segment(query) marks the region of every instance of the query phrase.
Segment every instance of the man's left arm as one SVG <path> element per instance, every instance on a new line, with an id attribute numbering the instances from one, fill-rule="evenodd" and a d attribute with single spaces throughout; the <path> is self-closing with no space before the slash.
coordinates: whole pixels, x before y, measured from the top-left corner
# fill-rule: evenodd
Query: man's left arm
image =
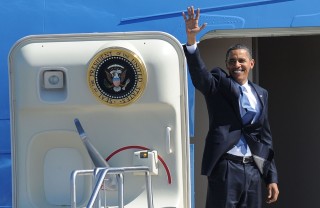
<path id="1" fill-rule="evenodd" d="M 278 182 L 278 176 L 274 158 L 272 158 L 270 167 L 269 168 L 267 174 L 266 174 L 264 179 L 266 184 L 267 184 L 267 194 L 268 194 L 266 202 L 268 203 L 272 203 L 276 201 L 277 201 L 279 193 Z M 265 119 L 264 119 L 262 135 L 267 140 L 263 141 L 269 146 L 269 148 L 273 149 L 273 144 L 269 121 L 268 116 L 268 94 L 266 91 L 265 102 Z"/>
<path id="2" fill-rule="evenodd" d="M 264 105 L 265 103 L 264 110 L 264 120 L 262 126 L 263 130 L 262 128 L 261 136 L 263 139 L 263 143 L 268 146 L 269 149 L 273 151 L 273 144 L 272 135 L 269 122 L 268 115 L 268 93 L 266 90 L 265 93 L 264 99 L 265 99 Z M 273 156 L 270 162 L 271 162 L 271 164 L 269 168 L 267 173 L 265 175 L 264 179 L 266 184 L 277 183 L 278 183 L 278 180 L 277 171 L 274 159 L 274 154 Z"/>

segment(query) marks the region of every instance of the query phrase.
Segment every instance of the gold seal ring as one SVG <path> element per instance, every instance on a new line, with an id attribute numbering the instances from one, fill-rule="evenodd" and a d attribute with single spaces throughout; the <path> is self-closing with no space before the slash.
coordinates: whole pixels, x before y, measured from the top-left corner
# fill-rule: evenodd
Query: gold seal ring
<path id="1" fill-rule="evenodd" d="M 90 61 L 87 73 L 87 79 L 89 87 L 93 95 L 100 101 L 105 104 L 112 106 L 125 106 L 138 100 L 144 92 L 147 81 L 147 74 L 146 67 L 142 59 L 135 53 L 127 48 L 119 47 L 112 47 L 101 50 Z"/>

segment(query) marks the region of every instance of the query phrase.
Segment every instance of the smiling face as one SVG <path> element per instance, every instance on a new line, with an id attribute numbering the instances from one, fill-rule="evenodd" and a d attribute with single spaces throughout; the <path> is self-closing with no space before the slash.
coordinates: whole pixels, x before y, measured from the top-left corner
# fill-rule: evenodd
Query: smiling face
<path id="1" fill-rule="evenodd" d="M 246 49 L 235 49 L 230 51 L 227 57 L 226 62 L 226 67 L 229 72 L 230 76 L 238 83 L 242 85 L 248 80 L 248 76 L 250 71 L 254 66 L 254 59 L 252 59 L 249 53 Z"/>

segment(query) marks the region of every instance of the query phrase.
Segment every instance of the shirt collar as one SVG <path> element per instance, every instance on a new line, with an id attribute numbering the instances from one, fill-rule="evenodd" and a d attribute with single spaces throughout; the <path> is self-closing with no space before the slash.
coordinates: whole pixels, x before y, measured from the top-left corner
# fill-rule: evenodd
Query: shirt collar
<path id="1" fill-rule="evenodd" d="M 236 86 L 241 87 L 243 87 L 248 90 L 248 89 L 252 89 L 251 88 L 249 84 L 248 80 L 242 85 L 241 85 L 235 81 L 233 80 L 236 85 Z"/>
<path id="2" fill-rule="evenodd" d="M 247 81 L 242 85 L 240 86 L 244 87 L 248 92 L 250 88 L 248 81 Z"/>

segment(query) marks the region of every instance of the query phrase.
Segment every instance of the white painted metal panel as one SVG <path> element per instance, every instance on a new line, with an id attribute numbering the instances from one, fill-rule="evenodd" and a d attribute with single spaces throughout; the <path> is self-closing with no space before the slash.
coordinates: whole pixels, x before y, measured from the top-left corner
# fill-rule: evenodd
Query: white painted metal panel
<path id="1" fill-rule="evenodd" d="M 137 163 L 134 152 L 145 150 L 155 151 L 159 159 L 156 165 L 158 169 L 152 176 L 153 197 L 154 207 L 190 207 L 189 143 L 186 66 L 182 47 L 176 39 L 166 33 L 158 32 L 133 32 L 129 33 L 81 34 L 34 36 L 30 36 L 21 40 L 12 48 L 9 59 L 10 78 L 13 161 L 14 207 L 54 207 L 71 206 L 66 199 L 70 194 L 70 184 L 65 183 L 66 178 L 70 177 L 72 169 L 94 169 L 93 164 L 77 132 L 73 122 L 76 117 L 80 120 L 91 142 L 102 156 L 107 159 L 110 167 L 123 167 L 132 166 Z M 146 71 L 143 91 L 139 97 L 126 105 L 109 105 L 99 99 L 92 91 L 88 82 L 88 71 L 98 53 L 111 48 L 129 49 L 144 64 Z M 143 207 L 147 205 L 144 178 L 141 174 L 125 174 L 124 206 L 130 208 Z M 77 205 L 86 206 L 93 183 L 91 177 L 83 177 L 77 187 Z M 106 202 L 109 207 L 118 206 L 117 190 L 107 192 Z M 132 79 L 126 78 L 121 81 L 123 92 L 128 83 L 133 83 Z M 117 81 L 113 82 L 112 86 L 117 85 Z"/>

